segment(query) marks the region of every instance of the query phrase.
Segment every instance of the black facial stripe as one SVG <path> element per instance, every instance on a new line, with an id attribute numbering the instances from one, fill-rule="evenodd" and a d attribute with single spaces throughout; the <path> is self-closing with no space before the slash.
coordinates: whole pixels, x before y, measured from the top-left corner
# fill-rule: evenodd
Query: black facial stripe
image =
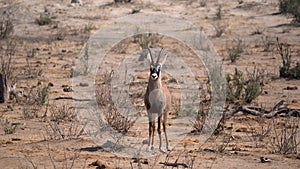
<path id="1" fill-rule="evenodd" d="M 160 69 L 150 68 L 150 73 L 152 74 L 156 73 L 159 77 L 160 73 Z"/>

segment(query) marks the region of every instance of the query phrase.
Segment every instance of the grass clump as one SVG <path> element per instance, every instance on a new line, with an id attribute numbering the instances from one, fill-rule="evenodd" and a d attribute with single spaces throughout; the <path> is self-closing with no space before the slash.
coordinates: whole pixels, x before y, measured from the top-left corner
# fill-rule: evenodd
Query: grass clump
<path id="1" fill-rule="evenodd" d="M 284 154 L 297 154 L 298 152 L 298 146 L 300 143 L 298 139 L 299 130 L 299 122 L 300 122 L 298 117 L 287 117 L 283 119 L 283 120 L 279 118 L 273 119 L 272 132 L 274 133 L 274 137 L 272 138 L 271 143 L 274 149 L 275 153 Z"/>
<path id="2" fill-rule="evenodd" d="M 52 18 L 51 18 L 48 16 L 40 15 L 40 16 L 37 20 L 36 18 L 36 23 L 41 26 L 46 25 L 48 25 L 52 23 L 53 22 Z"/>
<path id="3" fill-rule="evenodd" d="M 18 124 L 14 123 L 11 123 L 8 119 L 4 119 L 6 120 L 2 123 L 3 129 L 5 134 L 14 134 L 16 131 L 16 127 L 17 129 Z"/>
<path id="4" fill-rule="evenodd" d="M 227 53 L 231 62 L 231 63 L 235 63 L 238 58 L 240 57 L 244 50 L 243 47 L 244 49 L 244 45 L 242 40 L 241 39 L 237 39 L 232 41 L 233 45 L 232 47 L 228 47 L 227 49 Z"/>

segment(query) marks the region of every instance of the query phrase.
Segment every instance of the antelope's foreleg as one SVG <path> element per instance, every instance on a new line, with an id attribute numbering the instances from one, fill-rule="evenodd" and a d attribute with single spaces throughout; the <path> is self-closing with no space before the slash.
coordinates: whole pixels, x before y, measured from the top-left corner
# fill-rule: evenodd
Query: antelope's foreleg
<path id="1" fill-rule="evenodd" d="M 154 150 L 153 143 L 154 145 L 154 135 L 155 125 L 155 121 L 153 121 L 153 115 L 150 113 L 148 113 L 149 123 L 149 131 L 148 146 L 148 151 L 150 151 Z"/>

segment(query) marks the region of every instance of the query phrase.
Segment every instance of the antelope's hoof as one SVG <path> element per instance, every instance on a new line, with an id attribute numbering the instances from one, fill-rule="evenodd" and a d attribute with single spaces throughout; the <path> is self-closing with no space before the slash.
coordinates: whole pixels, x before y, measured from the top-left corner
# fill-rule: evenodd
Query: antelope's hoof
<path id="1" fill-rule="evenodd" d="M 154 146 L 149 146 L 147 150 L 149 152 L 153 151 L 154 150 Z"/>
<path id="2" fill-rule="evenodd" d="M 166 153 L 166 152 L 163 148 L 159 148 L 159 149 L 161 153 Z"/>

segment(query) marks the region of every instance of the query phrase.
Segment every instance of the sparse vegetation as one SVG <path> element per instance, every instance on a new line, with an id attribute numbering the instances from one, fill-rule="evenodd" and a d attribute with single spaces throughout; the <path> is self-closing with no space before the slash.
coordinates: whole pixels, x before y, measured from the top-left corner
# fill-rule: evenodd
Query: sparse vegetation
<path id="1" fill-rule="evenodd" d="M 274 133 L 274 137 L 273 137 L 271 142 L 273 146 L 276 153 L 285 154 L 297 154 L 298 150 L 298 146 L 300 143 L 298 139 L 298 134 L 299 134 L 298 130 L 299 126 L 299 117 L 289 117 L 289 116 L 283 119 L 279 118 L 275 118 L 273 119 L 272 132 Z"/>
<path id="2" fill-rule="evenodd" d="M 277 4 L 272 1 L 249 1 L 239 0 L 222 3 L 204 0 L 194 1 L 137 1 L 117 0 L 109 2 L 89 1 L 81 5 L 70 4 L 72 0 L 62 3 L 53 0 L 37 2 L 35 1 L 1 0 L 0 5 L 0 73 L 5 79 L 10 99 L 0 105 L 0 139 L 1 145 L 0 168 L 131 168 L 219 168 L 223 166 L 238 166 L 241 159 L 249 168 L 259 166 L 283 168 L 288 163 L 289 168 L 297 168 L 299 159 L 299 89 L 298 80 L 288 79 L 300 79 L 299 44 L 297 37 L 298 23 L 288 24 L 290 19 L 273 12 Z M 145 64 L 148 47 L 153 48 L 167 48 L 170 61 L 165 67 L 167 74 L 162 80 L 170 89 L 173 98 L 172 109 L 169 113 L 167 127 L 171 133 L 169 138 L 171 151 L 161 154 L 157 148 L 151 153 L 146 152 L 148 133 L 147 115 L 143 99 L 144 91 L 148 77 L 147 72 L 140 69 Z M 99 41 L 86 42 L 88 37 L 98 28 L 117 21 L 134 21 L 135 15 L 130 15 L 127 20 L 114 19 L 132 13 L 147 14 L 163 27 L 152 27 L 145 17 L 144 27 L 138 24 L 136 32 L 126 32 L 130 37 L 123 40 L 106 52 L 97 69 L 97 74 L 94 82 L 86 83 L 86 77 L 90 77 L 95 67 L 91 67 L 92 55 L 101 53 L 92 50 Z M 167 14 L 174 19 L 189 18 L 194 21 L 200 31 L 207 32 L 213 37 L 211 43 L 203 32 L 191 37 L 189 33 L 196 31 L 194 26 L 189 24 L 176 27 L 182 22 L 174 23 L 179 34 L 187 32 L 189 38 L 182 41 L 176 36 L 167 36 L 153 32 L 153 28 L 159 30 L 164 28 L 165 19 L 151 13 Z M 212 133 L 210 113 L 215 114 L 224 115 L 220 122 L 220 127 Z M 81 90 L 93 91 L 95 86 L 96 105 L 88 96 L 79 96 L 74 93 Z M 215 76 L 223 76 L 218 69 L 225 70 L 228 92 L 219 94 L 224 82 Z M 283 13 L 297 20 L 297 11 L 287 3 Z M 119 81 L 127 87 L 124 91 L 129 96 L 125 99 L 121 93 L 118 98 Z M 191 93 L 191 99 L 185 102 L 190 83 L 198 93 Z M 195 118 L 187 122 L 179 120 L 190 112 Z M 84 79 L 71 87 L 72 75 Z M 269 163 L 260 164 L 260 155 L 273 160 Z M 222 67 L 216 69 L 213 61 L 226 61 Z M 274 79 L 264 84 L 264 71 Z M 187 81 L 179 78 L 181 71 L 187 71 L 193 75 L 185 74 Z M 273 108 L 273 103 L 279 99 L 287 102 Z M 196 105 L 195 109 L 184 109 L 184 103 Z M 178 142 L 177 132 L 182 132 L 187 135 Z M 227 105 L 212 106 L 224 101 L 227 93 Z M 121 157 L 117 154 L 124 149 L 125 155 L 134 157 Z M 82 111 L 87 104 L 92 103 L 89 111 Z M 124 113 L 122 108 L 128 110 L 132 108 L 134 112 Z M 196 53 L 202 58 L 203 65 L 199 63 Z M 277 0 L 281 2 L 296 2 L 296 0 Z M 123 31 L 113 27 L 110 31 Z M 217 53 L 225 55 L 218 59 Z M 156 137 L 155 147 L 160 143 Z M 128 101 L 133 107 L 123 104 Z M 210 61 L 210 54 L 216 57 Z M 210 43 L 214 44 L 215 50 L 211 48 Z M 131 151 L 131 146 L 138 148 Z M 276 41 L 276 36 L 282 37 Z M 189 44 L 197 45 L 195 48 Z M 130 61 L 136 59 L 136 63 Z M 123 72 L 118 70 L 125 68 Z M 40 15 L 36 13 L 43 11 Z"/>
<path id="3" fill-rule="evenodd" d="M 219 20 L 223 19 L 222 18 L 222 5 L 220 4 L 219 3 L 216 14 L 214 15 L 216 15 L 216 19 Z"/>
<path id="4" fill-rule="evenodd" d="M 214 27 L 216 34 L 215 32 L 215 37 L 221 37 L 225 31 L 226 29 L 226 25 L 221 25 L 218 21 L 218 23 L 212 26 Z"/>
<path id="5" fill-rule="evenodd" d="M 44 15 L 41 14 L 39 18 L 37 20 L 36 18 L 36 23 L 41 26 L 48 25 L 52 23 L 53 23 L 53 21 L 51 17 Z"/>
<path id="6" fill-rule="evenodd" d="M 236 69 L 235 70 L 234 74 L 228 74 L 226 75 L 227 87 L 226 101 L 229 103 L 239 104 L 250 103 L 261 94 L 261 88 L 263 83 L 263 79 L 264 75 L 263 72 L 254 68 L 253 72 L 248 72 L 246 76 L 244 76 L 243 72 L 240 71 Z"/>
<path id="7" fill-rule="evenodd" d="M 267 36 L 262 36 L 261 39 L 262 37 L 263 50 L 264 52 L 268 52 L 273 50 L 274 48 L 273 44 L 274 46 L 274 39 L 272 37 L 265 35 Z"/>
<path id="8" fill-rule="evenodd" d="M 2 16 L 0 16 L 0 41 L 1 39 L 5 39 L 7 38 L 12 34 L 14 30 L 14 26 L 12 22 L 12 21 L 8 15 L 8 17 Z"/>
<path id="9" fill-rule="evenodd" d="M 157 34 L 149 33 L 138 33 L 140 32 L 139 28 L 137 28 L 136 33 L 136 35 L 134 35 L 133 40 L 134 38 L 133 42 L 138 44 L 142 50 L 145 49 L 146 49 L 151 46 L 157 45 L 160 41 L 162 38 L 163 37 Z"/>
<path id="10" fill-rule="evenodd" d="M 81 126 L 77 120 L 76 117 L 76 113 L 75 109 L 65 105 L 61 106 L 50 105 L 48 117 L 46 117 L 47 124 L 44 126 L 45 132 L 44 139 L 47 140 L 53 140 L 70 139 L 74 139 L 78 138 L 82 135 L 84 131 L 85 125 Z"/>
<path id="11" fill-rule="evenodd" d="M 193 129 L 192 133 L 200 133 L 202 131 L 204 124 L 205 126 L 205 122 L 209 109 L 210 101 L 206 100 L 204 100 L 200 102 L 200 108 L 198 112 L 197 111 L 197 115 L 195 121 L 193 123 Z"/>
<path id="12" fill-rule="evenodd" d="M 300 5 L 300 1 L 298 0 L 279 0 L 279 9 L 280 13 L 284 14 L 288 14 L 293 16 L 296 22 L 300 22 L 300 9 L 299 11 Z"/>
<path id="13" fill-rule="evenodd" d="M 15 54 L 16 48 L 16 42 L 13 40 L 7 39 L 9 40 L 5 40 L 2 48 L 4 49 L 1 51 L 0 52 L 0 74 L 1 86 L 1 95 L 0 102 L 6 102 L 10 97 L 10 92 L 11 88 L 16 82 L 16 71 L 14 71 L 14 66 L 13 61 L 12 59 Z"/>
<path id="14" fill-rule="evenodd" d="M 294 79 L 300 79 L 300 62 L 297 62 L 295 66 L 293 68 L 292 65 L 292 59 L 291 48 L 289 44 L 288 43 L 284 43 L 280 42 L 279 38 L 277 38 L 277 51 L 278 53 L 281 57 L 282 61 L 282 65 L 280 68 L 280 77 Z"/>
<path id="15" fill-rule="evenodd" d="M 245 2 L 242 0 L 237 0 L 238 4 L 243 4 Z"/>
<path id="16" fill-rule="evenodd" d="M 51 83 L 44 85 L 40 83 L 39 82 L 36 86 L 32 86 L 32 87 L 24 91 L 24 95 L 26 95 L 25 100 L 19 103 L 22 105 L 29 106 L 37 105 L 35 106 L 40 106 L 47 105 L 48 103 L 48 101 L 49 91 L 52 85 Z"/>
<path id="17" fill-rule="evenodd" d="M 96 94 L 97 102 L 100 108 L 103 110 L 105 119 L 108 124 L 115 130 L 120 132 L 121 133 L 125 133 L 133 126 L 134 122 L 121 114 L 117 111 L 117 109 L 114 105 L 110 91 L 111 91 L 110 87 L 112 78 L 112 73 L 114 72 L 108 72 L 101 76 L 101 83 L 98 89 L 97 87 Z"/>
<path id="18" fill-rule="evenodd" d="M 19 124 L 15 123 L 10 122 L 7 118 L 3 121 L 2 122 L 2 126 L 5 134 L 14 134 L 16 131 L 16 129 L 18 125 Z"/>
<path id="19" fill-rule="evenodd" d="M 92 23 L 91 22 L 87 23 L 84 27 L 84 30 L 83 28 L 84 33 L 91 33 L 91 31 L 96 29 L 96 26 Z"/>
<path id="20" fill-rule="evenodd" d="M 256 26 L 254 31 L 253 31 L 251 35 L 259 35 L 263 34 L 263 33 L 265 30 L 265 28 L 257 26 Z"/>
<path id="21" fill-rule="evenodd" d="M 207 4 L 207 0 L 200 0 L 200 5 L 201 7 L 205 7 Z"/>
<path id="22" fill-rule="evenodd" d="M 234 63 L 235 63 L 238 58 L 240 57 L 244 50 L 243 47 L 244 49 L 244 45 L 242 40 L 240 39 L 236 39 L 232 41 L 233 46 L 231 47 L 229 47 L 225 50 L 227 50 L 227 53 L 231 62 Z"/>

